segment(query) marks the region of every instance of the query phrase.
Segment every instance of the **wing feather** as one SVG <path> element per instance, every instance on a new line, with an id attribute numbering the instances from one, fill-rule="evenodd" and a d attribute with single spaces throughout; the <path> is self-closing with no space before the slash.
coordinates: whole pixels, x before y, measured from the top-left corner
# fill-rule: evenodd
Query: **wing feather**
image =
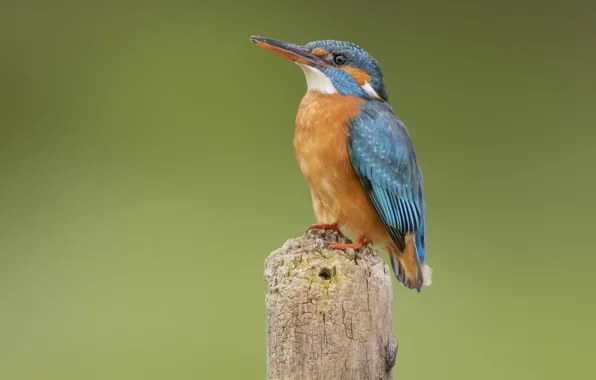
<path id="1" fill-rule="evenodd" d="M 422 177 L 413 146 L 406 128 L 387 103 L 372 101 L 363 104 L 359 113 L 351 119 L 348 131 L 348 149 L 351 162 L 369 196 L 387 231 L 400 251 L 405 250 L 405 237 L 408 232 L 418 235 L 417 241 L 424 242 L 424 221 Z M 417 248 L 420 261 L 424 262 L 424 246 Z"/>

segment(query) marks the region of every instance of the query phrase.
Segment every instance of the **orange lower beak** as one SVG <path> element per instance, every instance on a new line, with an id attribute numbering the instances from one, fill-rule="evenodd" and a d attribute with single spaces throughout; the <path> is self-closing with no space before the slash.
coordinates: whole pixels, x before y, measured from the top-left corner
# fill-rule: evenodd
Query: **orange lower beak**
<path id="1" fill-rule="evenodd" d="M 251 36 L 250 40 L 255 44 L 281 56 L 297 63 L 304 64 L 316 67 L 325 63 L 321 58 L 309 52 L 305 47 L 281 41 L 258 36 Z"/>

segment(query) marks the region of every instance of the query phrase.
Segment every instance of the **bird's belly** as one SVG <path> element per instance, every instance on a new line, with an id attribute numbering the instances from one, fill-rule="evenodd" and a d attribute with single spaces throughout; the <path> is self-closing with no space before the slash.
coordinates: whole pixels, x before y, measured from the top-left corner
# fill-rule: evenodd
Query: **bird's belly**
<path id="1" fill-rule="evenodd" d="M 381 221 L 357 175 L 353 169 L 349 158 L 346 142 L 332 141 L 321 138 L 297 151 L 297 157 L 302 172 L 311 190 L 316 215 L 319 223 L 331 224 L 337 222 L 357 237 L 364 237 L 376 243 L 383 244 L 390 239 Z"/>

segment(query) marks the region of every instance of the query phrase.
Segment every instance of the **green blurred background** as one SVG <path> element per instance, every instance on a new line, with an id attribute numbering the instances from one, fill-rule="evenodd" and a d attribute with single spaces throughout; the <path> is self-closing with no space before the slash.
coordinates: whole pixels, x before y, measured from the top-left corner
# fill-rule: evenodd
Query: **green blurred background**
<path id="1" fill-rule="evenodd" d="M 594 351 L 596 298 L 594 233 L 596 144 L 596 28 L 593 23 L 596 6 L 588 1 L 524 1 L 308 2 L 189 2 L 137 3 L 2 1 L 0 11 L 0 379 L 264 379 L 266 374 L 263 260 L 288 238 L 301 234 L 313 220 L 309 192 L 293 156 L 292 140 L 295 112 L 306 87 L 302 72 L 294 65 L 249 43 L 252 33 L 299 43 L 328 38 L 354 41 L 376 56 L 384 69 L 391 103 L 411 131 L 425 177 L 430 265 L 435 269 L 433 286 L 418 294 L 394 283 L 395 333 L 401 345 L 394 376 L 401 379 L 544 379 L 589 378 L 596 369 Z"/>

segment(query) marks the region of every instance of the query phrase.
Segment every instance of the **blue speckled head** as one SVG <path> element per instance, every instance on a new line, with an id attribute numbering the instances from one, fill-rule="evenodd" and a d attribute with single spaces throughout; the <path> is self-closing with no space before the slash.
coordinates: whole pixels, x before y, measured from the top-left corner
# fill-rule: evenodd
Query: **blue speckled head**
<path id="1" fill-rule="evenodd" d="M 384 78 L 380 67 L 376 60 L 363 49 L 353 43 L 333 40 L 323 40 L 311 42 L 303 46 L 259 36 L 252 36 L 250 41 L 285 58 L 292 60 L 302 67 L 306 75 L 309 88 L 326 93 L 338 92 L 343 95 L 361 97 L 368 100 L 377 99 L 387 101 L 388 97 L 384 84 Z"/>
<path id="2" fill-rule="evenodd" d="M 322 59 L 327 65 L 323 69 L 319 68 L 329 77 L 340 92 L 360 92 L 353 86 L 354 82 L 358 82 L 360 90 L 363 82 L 368 82 L 373 89 L 383 100 L 388 101 L 388 96 L 385 87 L 383 74 L 379 64 L 372 56 L 363 49 L 351 42 L 331 40 L 312 41 L 305 45 L 306 50 Z M 352 95 L 361 95 L 355 93 Z"/>

